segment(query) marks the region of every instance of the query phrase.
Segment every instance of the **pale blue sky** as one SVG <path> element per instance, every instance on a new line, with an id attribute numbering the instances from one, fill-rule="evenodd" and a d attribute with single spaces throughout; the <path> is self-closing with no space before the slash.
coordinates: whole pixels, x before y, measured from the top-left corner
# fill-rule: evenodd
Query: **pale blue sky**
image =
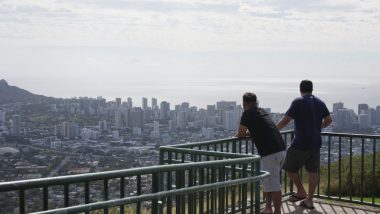
<path id="1" fill-rule="evenodd" d="M 258 0 L 254 1 L 222 0 L 71 0 L 62 1 L 42 0 L 1 0 L 0 5 L 0 78 L 4 78 L 11 84 L 25 88 L 35 93 L 61 97 L 84 96 L 103 96 L 112 99 L 117 96 L 125 98 L 131 95 L 139 105 L 142 96 L 150 97 L 154 96 L 175 103 L 183 101 L 202 107 L 222 99 L 240 101 L 241 93 L 252 90 L 258 94 L 262 104 L 278 111 L 284 111 L 292 99 L 298 95 L 298 82 L 306 77 L 315 81 L 317 94 L 329 104 L 335 101 L 341 101 L 355 109 L 358 102 L 366 102 L 374 106 L 380 104 L 380 0 Z"/>

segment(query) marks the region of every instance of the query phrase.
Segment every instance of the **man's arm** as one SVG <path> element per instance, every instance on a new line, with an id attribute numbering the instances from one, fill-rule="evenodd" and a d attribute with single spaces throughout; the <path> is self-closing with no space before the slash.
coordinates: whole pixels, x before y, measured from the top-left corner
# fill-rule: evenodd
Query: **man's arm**
<path id="1" fill-rule="evenodd" d="M 326 117 L 325 117 L 322 122 L 321 128 L 325 128 L 331 124 L 332 123 L 332 119 L 330 115 Z"/>
<path id="2" fill-rule="evenodd" d="M 292 118 L 286 115 L 281 119 L 282 120 L 278 122 L 277 127 L 279 130 L 280 130 L 286 126 L 292 119 Z"/>
<path id="3" fill-rule="evenodd" d="M 239 128 L 237 132 L 237 133 L 233 136 L 238 137 L 240 138 L 249 136 L 248 129 L 246 126 L 240 124 Z"/>

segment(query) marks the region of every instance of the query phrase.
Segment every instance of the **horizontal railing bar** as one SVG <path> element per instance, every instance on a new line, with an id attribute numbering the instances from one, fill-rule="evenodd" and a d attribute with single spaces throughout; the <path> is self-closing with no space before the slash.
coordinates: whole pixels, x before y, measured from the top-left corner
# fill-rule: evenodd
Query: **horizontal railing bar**
<path id="1" fill-rule="evenodd" d="M 217 144 L 231 141 L 235 140 L 239 140 L 250 139 L 249 137 L 240 138 L 234 137 L 230 138 L 228 138 L 216 140 L 207 141 L 197 142 L 192 142 L 181 144 L 170 145 L 169 147 L 181 148 L 196 147 L 202 146 L 213 145 Z"/>
<path id="2" fill-rule="evenodd" d="M 36 179 L 26 180 L 7 182 L 0 183 L 0 192 L 11 191 L 23 189 L 38 188 L 44 186 L 51 186 L 68 184 L 79 183 L 89 181 L 93 181 L 107 179 L 114 179 L 122 177 L 129 177 L 133 176 L 149 174 L 157 172 L 173 171 L 178 170 L 189 169 L 193 169 L 201 167 L 217 167 L 227 165 L 247 163 L 255 162 L 260 160 L 260 156 L 248 156 L 244 155 L 240 158 L 231 159 L 199 162 L 188 163 L 169 165 L 162 165 L 129 169 L 92 173 L 77 175 L 72 175 L 55 177 Z"/>
<path id="3" fill-rule="evenodd" d="M 219 157 L 228 157 L 232 158 L 249 157 L 255 157 L 259 159 L 261 158 L 260 156 L 256 155 L 252 155 L 236 153 L 232 153 L 222 152 L 212 151 L 196 150 L 184 148 L 178 148 L 167 146 L 161 146 L 160 148 L 160 152 L 167 151 L 182 153 L 189 154 L 201 155 Z"/>
<path id="4" fill-rule="evenodd" d="M 322 136 L 327 136 L 344 137 L 361 138 L 376 139 L 380 139 L 380 135 L 374 135 L 358 134 L 342 133 L 325 132 L 322 132 Z"/>
<path id="5" fill-rule="evenodd" d="M 172 163 L 193 163 L 190 161 L 186 161 L 184 162 L 176 160 L 171 160 L 170 162 Z M 242 168 L 237 167 L 236 166 L 235 171 L 240 172 L 242 172 Z M 249 167 L 247 168 L 247 172 L 253 173 L 252 169 L 253 168 Z M 232 167 L 228 166 L 224 167 L 229 170 L 232 170 Z M 164 161 L 164 163 L 170 163 L 168 162 L 170 161 Z"/>
<path id="6" fill-rule="evenodd" d="M 121 199 L 116 199 L 107 201 L 97 202 L 89 204 L 75 206 L 67 208 L 61 208 L 47 211 L 37 212 L 33 214 L 62 214 L 83 212 L 101 209 L 106 208 L 117 207 L 126 204 L 131 204 L 143 201 L 149 201 L 155 199 L 161 199 L 165 198 L 169 196 L 183 195 L 190 194 L 196 192 L 203 191 L 242 184 L 247 183 L 254 182 L 265 178 L 270 175 L 268 172 L 262 172 L 262 174 L 257 176 L 226 181 L 209 184 L 205 184 L 200 186 L 195 186 L 184 188 L 147 194 L 143 195 L 130 197 Z"/>

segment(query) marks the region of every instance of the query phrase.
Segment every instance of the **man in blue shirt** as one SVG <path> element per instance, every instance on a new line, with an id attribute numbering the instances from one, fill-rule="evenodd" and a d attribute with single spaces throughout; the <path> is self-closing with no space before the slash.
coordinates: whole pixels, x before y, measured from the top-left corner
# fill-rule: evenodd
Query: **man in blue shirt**
<path id="1" fill-rule="evenodd" d="M 293 202 L 303 200 L 299 206 L 314 210 L 313 201 L 313 197 L 318 181 L 318 175 L 320 156 L 320 150 L 322 142 L 321 129 L 326 127 L 331 124 L 332 120 L 328 109 L 323 101 L 313 95 L 312 96 L 313 86 L 311 80 L 303 80 L 300 84 L 301 97 L 295 99 L 292 103 L 289 109 L 277 126 L 280 130 L 284 127 L 293 119 L 295 124 L 295 136 L 287 152 L 286 158 L 283 167 L 287 172 L 289 176 L 293 181 L 297 188 L 297 192 L 288 199 Z M 304 165 L 309 176 L 308 177 L 309 192 L 307 194 L 301 182 L 298 172 Z"/>

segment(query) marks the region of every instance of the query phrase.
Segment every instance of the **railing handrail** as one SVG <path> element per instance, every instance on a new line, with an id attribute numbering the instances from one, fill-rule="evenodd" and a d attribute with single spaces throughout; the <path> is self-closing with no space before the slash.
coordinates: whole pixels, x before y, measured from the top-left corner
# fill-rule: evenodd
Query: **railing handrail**
<path id="1" fill-rule="evenodd" d="M 48 186 L 78 183 L 89 181 L 93 181 L 107 179 L 111 179 L 141 175 L 156 173 L 161 172 L 178 170 L 185 169 L 193 169 L 201 167 L 206 167 L 215 168 L 220 166 L 227 165 L 249 163 L 260 160 L 260 156 L 256 155 L 252 155 L 248 156 L 244 154 L 227 154 L 236 158 L 235 159 L 221 160 L 208 161 L 202 162 L 196 162 L 179 164 L 167 165 L 161 165 L 145 167 L 120 170 L 108 171 L 95 173 L 91 173 L 76 175 L 72 175 L 53 177 L 47 178 L 35 179 L 16 181 L 6 182 L 0 183 L 0 192 L 10 191 L 23 189 L 28 188 L 36 188 L 44 186 Z M 214 153 L 219 156 L 221 152 L 196 151 L 197 154 L 205 154 Z"/>
<path id="2" fill-rule="evenodd" d="M 322 132 L 322 137 L 323 135 L 326 136 L 345 137 L 360 138 L 376 139 L 380 138 L 380 135 L 376 135 L 362 134 L 345 133 L 329 132 Z"/>
<path id="3" fill-rule="evenodd" d="M 70 208 L 62 208 L 51 210 L 34 213 L 37 214 L 60 214 L 82 212 L 107 208 L 120 206 L 120 205 L 136 203 L 142 201 L 147 201 L 157 199 L 161 199 L 170 196 L 182 195 L 189 194 L 200 191 L 205 191 L 209 190 L 237 185 L 246 183 L 251 182 L 255 182 L 263 179 L 268 176 L 269 176 L 269 172 L 262 172 L 261 175 L 255 175 L 255 176 L 226 181 L 189 187 L 152 193 L 136 196 L 128 197 L 124 198 L 98 202 L 69 207 Z"/>

